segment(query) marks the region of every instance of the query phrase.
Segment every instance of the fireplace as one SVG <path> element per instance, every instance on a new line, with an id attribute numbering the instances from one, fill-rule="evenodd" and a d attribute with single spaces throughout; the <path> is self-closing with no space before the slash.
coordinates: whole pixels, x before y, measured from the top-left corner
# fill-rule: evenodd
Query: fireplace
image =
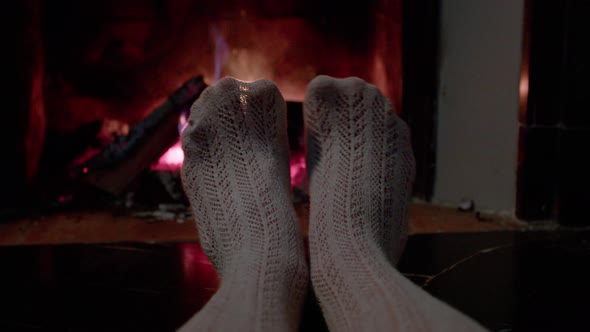
<path id="1" fill-rule="evenodd" d="M 5 206 L 40 205 L 61 206 L 79 197 L 81 189 L 95 201 L 97 195 L 110 195 L 124 201 L 124 196 L 156 183 L 161 188 L 178 186 L 178 170 L 182 161 L 182 152 L 178 143 L 178 134 L 191 104 L 205 88 L 226 75 L 249 81 L 264 78 L 275 81 L 287 103 L 290 145 L 292 156 L 292 184 L 296 190 L 302 188 L 304 161 L 302 143 L 302 103 L 308 82 L 317 75 L 323 74 L 337 77 L 358 76 L 376 85 L 392 102 L 397 112 L 402 113 L 402 0 L 388 0 L 348 3 L 329 1 L 290 0 L 282 2 L 248 0 L 224 2 L 179 0 L 87 1 L 60 0 L 56 1 L 29 0 L 13 6 L 19 19 L 18 29 L 22 57 L 16 66 L 23 73 L 20 84 L 25 92 L 14 120 L 23 125 L 12 134 L 20 141 L 12 149 L 12 177 L 2 201 Z M 150 202 L 171 203 L 182 202 L 177 189 L 176 196 L 170 192 L 167 198 L 150 197 Z M 144 150 L 142 158 L 127 148 L 132 143 Z M 138 138 L 159 142 L 159 145 L 140 143 Z M 149 126 L 154 134 L 140 136 Z"/>

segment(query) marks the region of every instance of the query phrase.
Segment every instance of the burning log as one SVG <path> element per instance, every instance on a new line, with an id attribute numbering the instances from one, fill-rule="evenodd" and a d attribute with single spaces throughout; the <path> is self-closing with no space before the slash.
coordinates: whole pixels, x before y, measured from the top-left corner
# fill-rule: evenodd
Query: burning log
<path id="1" fill-rule="evenodd" d="M 130 129 L 129 135 L 119 137 L 99 154 L 72 169 L 71 175 L 74 179 L 79 178 L 84 183 L 98 188 L 114 195 L 123 194 L 136 177 L 177 141 L 179 136 L 178 123 L 181 113 L 189 108 L 207 86 L 201 75 L 186 82 L 144 120 Z"/>

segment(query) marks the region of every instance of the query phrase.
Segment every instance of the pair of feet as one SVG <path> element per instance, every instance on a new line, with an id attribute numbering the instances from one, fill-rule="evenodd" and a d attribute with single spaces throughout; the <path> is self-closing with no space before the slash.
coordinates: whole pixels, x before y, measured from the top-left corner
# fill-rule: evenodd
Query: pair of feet
<path id="1" fill-rule="evenodd" d="M 404 247 L 407 227 L 407 206 L 414 174 L 414 160 L 406 124 L 394 114 L 389 102 L 376 87 L 357 78 L 337 79 L 320 75 L 310 82 L 304 104 L 309 185 L 311 202 L 309 236 L 310 267 L 305 258 L 304 247 L 291 198 L 285 102 L 274 83 L 265 79 L 248 84 L 228 77 L 206 89 L 192 107 L 188 126 L 181 137 L 186 159 L 182 171 L 183 184 L 196 218 L 201 244 L 221 278 L 221 287 L 205 307 L 181 328 L 187 331 L 297 331 L 309 277 L 330 330 L 371 331 L 388 329 L 431 330 L 431 326 L 451 330 L 478 330 L 477 324 L 425 293 L 399 274 L 394 266 Z M 433 309 L 436 314 L 424 315 Z"/>

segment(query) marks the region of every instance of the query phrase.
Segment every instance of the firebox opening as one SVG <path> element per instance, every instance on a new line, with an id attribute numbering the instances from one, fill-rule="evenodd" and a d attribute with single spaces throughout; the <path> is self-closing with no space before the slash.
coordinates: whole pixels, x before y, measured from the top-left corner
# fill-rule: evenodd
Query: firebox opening
<path id="1" fill-rule="evenodd" d="M 42 147 L 38 150 L 27 149 L 28 182 L 32 184 L 33 196 L 44 206 L 61 206 L 72 198 L 95 195 L 97 191 L 114 196 L 121 205 L 126 194 L 137 193 L 156 177 L 159 186 L 168 188 L 169 202 L 178 196 L 178 174 L 183 158 L 178 138 L 190 106 L 206 86 L 213 85 L 222 77 L 231 76 L 244 81 L 268 79 L 276 83 L 287 102 L 293 188 L 301 189 L 304 183 L 305 165 L 301 139 L 303 124 L 301 106 L 309 81 L 320 74 L 338 77 L 357 76 L 377 85 L 399 110 L 401 103 L 401 0 L 346 3 L 331 1 L 290 0 L 286 2 L 258 1 L 214 2 L 181 0 L 159 1 L 96 1 L 80 2 L 69 0 L 46 2 L 32 0 L 29 10 L 32 14 L 31 29 L 39 33 L 27 36 L 39 57 L 33 60 L 41 64 L 42 90 L 42 127 L 39 121 L 32 123 L 29 145 Z"/>

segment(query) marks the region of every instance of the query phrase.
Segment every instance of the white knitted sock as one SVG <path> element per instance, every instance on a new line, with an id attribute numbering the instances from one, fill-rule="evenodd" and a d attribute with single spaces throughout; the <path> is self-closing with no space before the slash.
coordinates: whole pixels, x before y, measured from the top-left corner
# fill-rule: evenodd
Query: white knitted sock
<path id="1" fill-rule="evenodd" d="M 182 170 L 183 185 L 194 213 L 202 247 L 214 265 L 221 279 L 221 287 L 203 309 L 182 327 L 181 331 L 296 331 L 298 327 L 308 279 L 308 274 L 303 245 L 292 202 L 289 172 L 289 155 L 286 125 L 286 105 L 277 87 L 271 81 L 265 80 L 248 83 L 225 77 L 215 85 L 207 88 L 192 107 L 188 126 L 181 136 L 185 158 Z"/>
<path id="2" fill-rule="evenodd" d="M 358 78 L 336 79 L 326 76 L 319 76 L 310 83 L 304 103 L 311 205 L 309 236 L 312 282 L 330 331 L 478 331 L 483 330 L 477 323 L 425 292 L 403 276 L 394 267 L 403 250 L 407 231 L 407 207 L 410 198 L 415 167 L 408 126 L 393 112 L 389 102 L 376 87 Z"/>

